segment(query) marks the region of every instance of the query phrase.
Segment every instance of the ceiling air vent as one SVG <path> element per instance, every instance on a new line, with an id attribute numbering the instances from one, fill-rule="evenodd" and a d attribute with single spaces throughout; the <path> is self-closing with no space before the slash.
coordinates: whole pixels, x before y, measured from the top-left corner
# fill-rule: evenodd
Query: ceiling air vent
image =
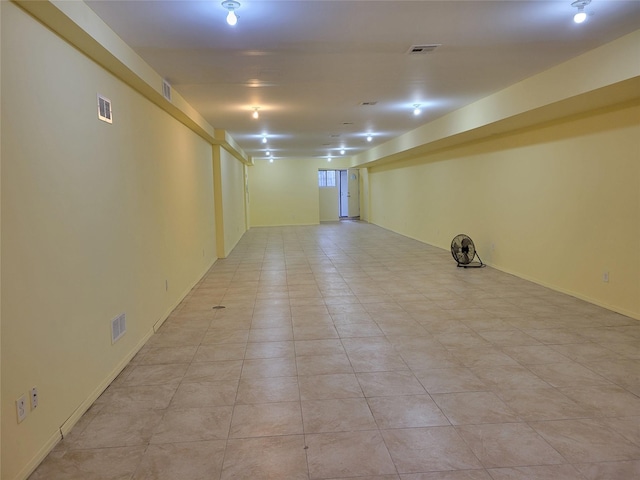
<path id="1" fill-rule="evenodd" d="M 171 85 L 165 80 L 163 80 L 162 85 L 162 93 L 165 99 L 171 102 Z"/>
<path id="2" fill-rule="evenodd" d="M 424 44 L 420 45 L 415 45 L 411 46 L 407 53 L 407 54 L 412 55 L 418 55 L 431 53 L 438 48 L 442 44 Z"/>
<path id="3" fill-rule="evenodd" d="M 375 101 L 365 101 L 360 103 L 360 106 L 373 106 L 377 104 L 379 102 Z"/>

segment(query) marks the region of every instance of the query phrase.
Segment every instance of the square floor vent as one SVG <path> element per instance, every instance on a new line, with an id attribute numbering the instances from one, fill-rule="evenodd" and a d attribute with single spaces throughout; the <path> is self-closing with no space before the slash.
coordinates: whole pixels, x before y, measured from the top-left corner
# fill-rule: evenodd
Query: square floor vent
<path id="1" fill-rule="evenodd" d="M 98 118 L 103 121 L 111 124 L 113 122 L 112 115 L 111 101 L 107 98 L 103 96 L 98 94 L 97 98 L 98 100 Z"/>
<path id="2" fill-rule="evenodd" d="M 124 312 L 122 314 L 115 318 L 111 321 L 111 329 L 112 345 L 123 336 L 126 331 L 126 316 Z"/>

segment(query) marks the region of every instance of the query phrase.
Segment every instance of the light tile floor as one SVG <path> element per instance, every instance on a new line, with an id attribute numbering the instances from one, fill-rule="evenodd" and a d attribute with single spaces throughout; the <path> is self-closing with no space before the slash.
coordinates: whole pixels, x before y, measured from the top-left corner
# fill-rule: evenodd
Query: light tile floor
<path id="1" fill-rule="evenodd" d="M 339 479 L 384 480 L 640 479 L 640 322 L 489 268 L 470 270 L 458 269 L 449 253 L 365 223 L 345 222 L 305 227 L 255 228 L 247 232 L 229 257 L 216 264 L 33 475 L 31 480 L 183 480 Z"/>

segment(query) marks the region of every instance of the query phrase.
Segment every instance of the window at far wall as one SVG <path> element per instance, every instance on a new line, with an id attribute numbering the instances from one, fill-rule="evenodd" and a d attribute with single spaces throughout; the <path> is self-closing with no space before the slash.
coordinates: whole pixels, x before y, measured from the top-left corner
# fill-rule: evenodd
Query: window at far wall
<path id="1" fill-rule="evenodd" d="M 332 170 L 318 170 L 318 183 L 319 187 L 336 187 L 336 171 Z"/>

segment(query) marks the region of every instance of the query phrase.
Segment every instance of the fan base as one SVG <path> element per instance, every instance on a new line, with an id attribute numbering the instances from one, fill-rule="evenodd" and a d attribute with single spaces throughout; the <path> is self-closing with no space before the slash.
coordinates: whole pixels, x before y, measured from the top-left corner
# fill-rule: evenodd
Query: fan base
<path id="1" fill-rule="evenodd" d="M 462 264 L 458 263 L 457 266 L 457 267 L 462 268 L 482 268 L 486 266 L 484 263 L 478 263 L 474 262 L 472 263 L 466 264 Z"/>
<path id="2" fill-rule="evenodd" d="M 485 267 L 485 265 L 482 261 L 479 255 L 475 251 L 474 257 L 477 257 L 479 262 L 471 262 L 467 264 L 462 264 L 458 262 L 456 267 L 469 268 L 481 268 Z"/>

